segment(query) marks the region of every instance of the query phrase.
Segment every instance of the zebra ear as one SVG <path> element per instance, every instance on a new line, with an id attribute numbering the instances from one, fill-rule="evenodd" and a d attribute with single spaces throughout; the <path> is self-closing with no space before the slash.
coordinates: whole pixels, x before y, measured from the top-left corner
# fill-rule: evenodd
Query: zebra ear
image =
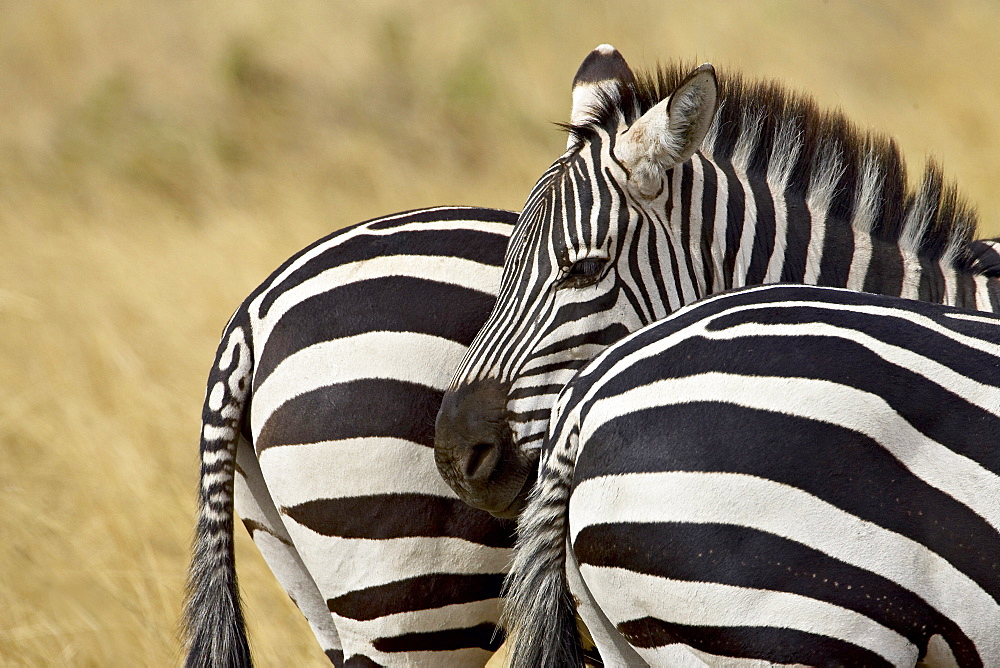
<path id="1" fill-rule="evenodd" d="M 683 80 L 669 98 L 655 105 L 620 135 L 614 149 L 615 155 L 629 173 L 629 180 L 643 197 L 654 198 L 662 191 L 664 172 L 689 159 L 700 147 L 714 119 L 718 97 L 718 85 L 714 69 L 710 64 L 703 64 Z"/>
<path id="2" fill-rule="evenodd" d="M 595 110 L 618 85 L 635 85 L 635 76 L 623 57 L 612 45 L 602 44 L 594 49 L 583 62 L 574 77 L 572 89 L 572 107 L 569 120 L 571 125 L 581 125 L 593 118 Z"/>

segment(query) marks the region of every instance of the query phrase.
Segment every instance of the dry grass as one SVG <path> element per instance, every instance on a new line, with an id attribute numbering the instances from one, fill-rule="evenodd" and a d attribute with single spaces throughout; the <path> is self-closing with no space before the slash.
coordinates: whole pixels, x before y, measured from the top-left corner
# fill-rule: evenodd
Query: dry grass
<path id="1" fill-rule="evenodd" d="M 223 322 L 245 294 L 289 253 L 339 225 L 393 210 L 440 203 L 476 203 L 517 209 L 536 177 L 559 152 L 564 140 L 547 122 L 566 118 L 569 82 L 581 58 L 597 43 L 612 42 L 636 65 L 691 55 L 781 80 L 815 93 L 823 104 L 843 106 L 856 121 L 894 132 L 913 162 L 933 151 L 983 213 L 986 234 L 1000 234 L 1000 196 L 994 183 L 1000 168 L 1000 49 L 992 33 L 1000 23 L 1000 6 L 993 2 L 701 2 L 677 16 L 663 0 L 630 3 L 328 2 L 92 2 L 0 0 L 0 452 L 0 663 L 7 665 L 165 665 L 179 660 L 175 633 L 194 507 L 197 423 L 205 375 Z M 261 665 L 324 665 L 308 631 L 241 532 L 239 567 Z"/>

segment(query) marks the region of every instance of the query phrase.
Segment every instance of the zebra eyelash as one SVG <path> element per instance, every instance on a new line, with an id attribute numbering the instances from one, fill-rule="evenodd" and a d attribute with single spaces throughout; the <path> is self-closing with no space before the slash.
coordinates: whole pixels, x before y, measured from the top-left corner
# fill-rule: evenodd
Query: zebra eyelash
<path id="1" fill-rule="evenodd" d="M 577 260 L 561 271 L 562 275 L 556 285 L 556 289 L 586 287 L 598 282 L 603 275 L 609 259 L 605 257 L 587 257 Z"/>

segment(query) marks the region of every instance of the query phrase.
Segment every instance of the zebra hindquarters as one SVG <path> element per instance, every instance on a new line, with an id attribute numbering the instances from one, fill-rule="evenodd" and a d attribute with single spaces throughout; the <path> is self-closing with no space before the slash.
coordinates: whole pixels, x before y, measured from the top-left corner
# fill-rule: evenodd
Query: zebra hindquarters
<path id="1" fill-rule="evenodd" d="M 850 665 L 911 665 L 926 655 L 953 655 L 959 666 L 993 665 L 1000 657 L 1000 579 L 994 566 L 1000 550 L 1000 463 L 993 445 L 1000 426 L 997 320 L 946 307 L 822 288 L 779 287 L 731 293 L 678 313 L 614 347 L 578 376 L 574 393 L 586 399 L 565 408 L 579 412 L 580 438 L 568 506 L 569 540 L 583 580 L 600 609 L 646 661 L 654 665 L 684 665 L 683 660 L 725 665 L 740 660 L 816 665 L 838 659 Z"/>
<path id="2" fill-rule="evenodd" d="M 336 627 L 316 584 L 289 535 L 269 492 L 252 444 L 242 437 L 238 443 L 234 492 L 234 508 L 277 581 L 302 613 L 324 653 L 336 667 L 342 666 L 344 659 L 342 645 Z"/>
<path id="3" fill-rule="evenodd" d="M 323 368 L 326 382 L 290 398 L 280 387 L 284 378 L 301 378 L 294 355 L 286 359 L 256 388 L 253 418 L 261 469 L 292 540 L 317 586 L 342 640 L 345 660 L 366 658 L 379 664 L 482 666 L 504 638 L 499 625 L 499 593 L 513 541 L 513 526 L 463 504 L 440 479 L 432 454 L 433 422 L 448 375 L 465 349 L 459 344 L 416 333 L 372 331 L 310 347 L 308 355 L 322 354 L 324 360 L 312 359 L 306 367 Z M 272 411 L 272 394 L 283 399 Z"/>

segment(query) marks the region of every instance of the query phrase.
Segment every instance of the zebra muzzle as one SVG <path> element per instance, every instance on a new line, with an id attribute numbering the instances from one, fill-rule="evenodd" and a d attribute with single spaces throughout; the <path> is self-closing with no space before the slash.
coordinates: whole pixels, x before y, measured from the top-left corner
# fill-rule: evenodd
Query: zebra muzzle
<path id="1" fill-rule="evenodd" d="M 463 386 L 445 394 L 436 422 L 435 445 L 435 459 L 442 477 L 463 501 L 474 507 L 488 511 L 500 517 L 514 517 L 523 505 L 523 498 L 533 483 L 535 466 L 534 454 L 523 454 L 515 447 L 505 409 L 507 393 L 499 382 L 487 380 Z"/>

